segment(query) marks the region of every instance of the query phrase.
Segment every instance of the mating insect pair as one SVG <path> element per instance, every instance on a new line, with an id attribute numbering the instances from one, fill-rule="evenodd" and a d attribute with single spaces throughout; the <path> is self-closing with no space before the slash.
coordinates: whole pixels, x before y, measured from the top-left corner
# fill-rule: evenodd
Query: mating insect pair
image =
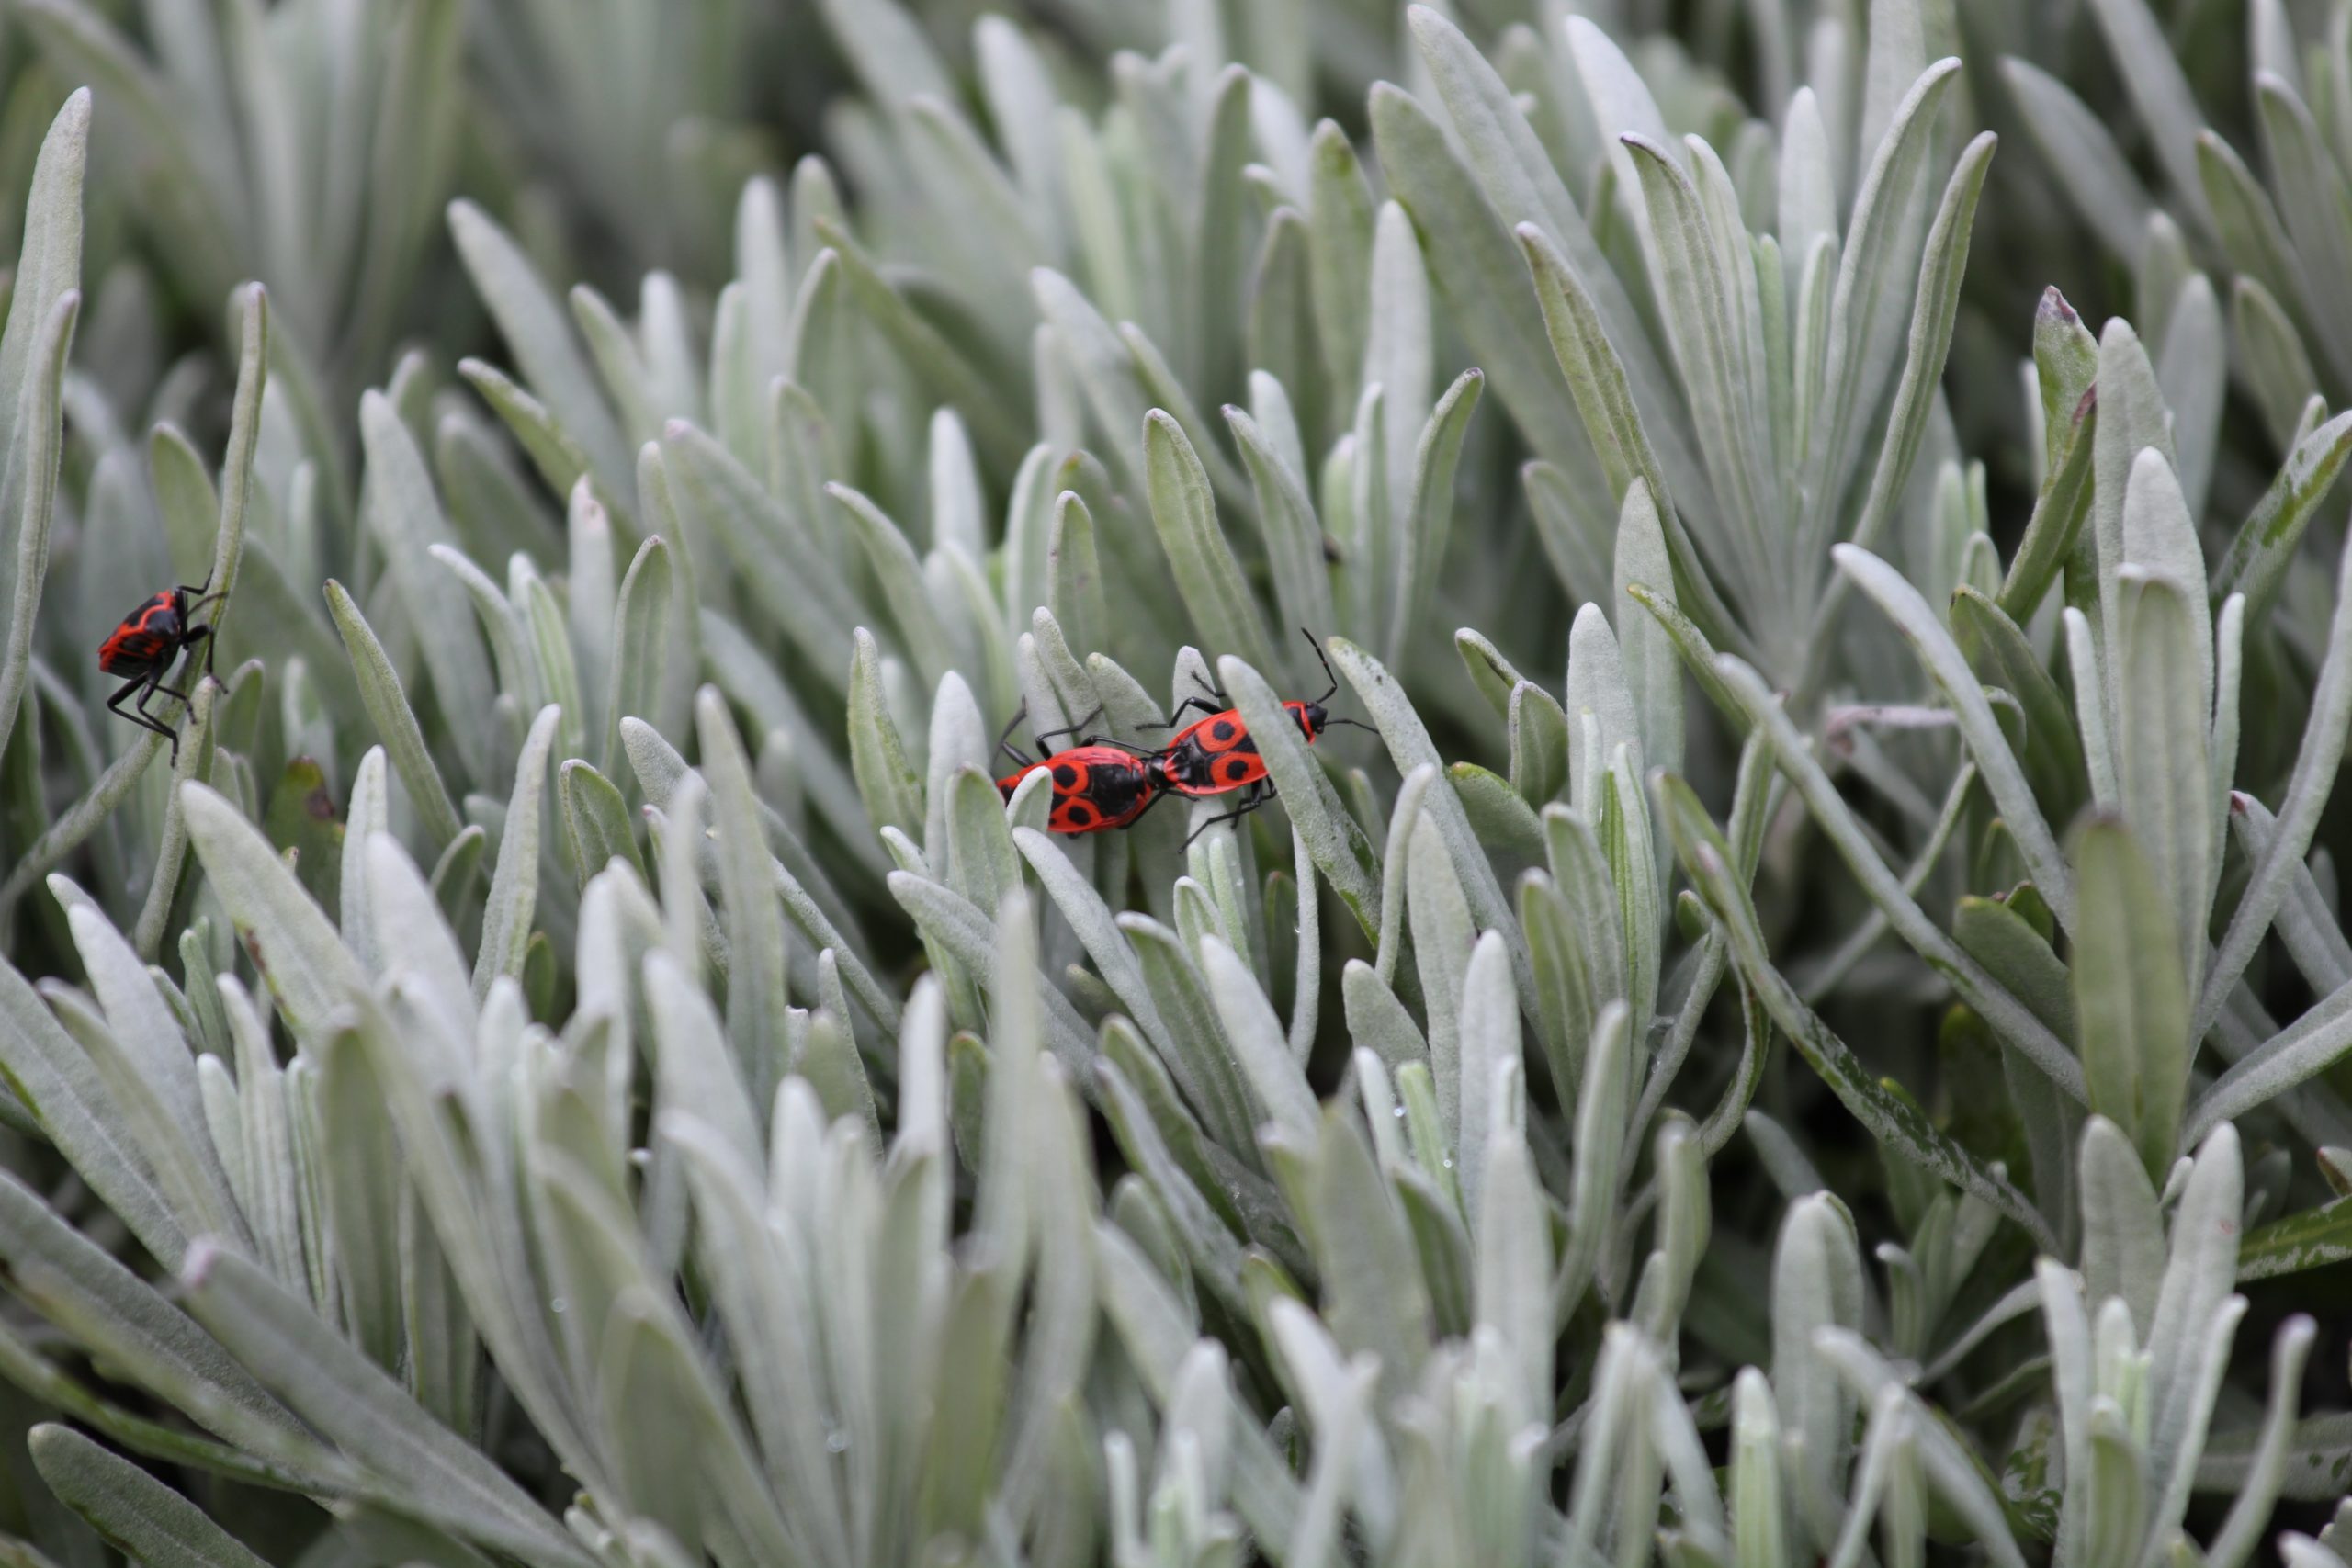
<path id="1" fill-rule="evenodd" d="M 208 593 L 209 575 L 205 583 L 192 587 L 184 585 L 158 592 L 138 604 L 104 640 L 97 653 L 101 672 L 129 678 L 105 705 L 119 715 L 170 741 L 175 766 L 179 738 L 177 728 L 160 720 L 146 705 L 160 693 L 187 704 L 188 692 L 163 688 L 163 680 L 183 650 L 211 637 L 212 627 L 192 624 L 192 615 L 223 595 Z M 204 674 L 212 674 L 214 646 L 207 645 Z M 129 711 L 121 705 L 136 693 L 137 700 Z"/>
<path id="2" fill-rule="evenodd" d="M 1047 825 L 1057 833 L 1080 834 L 1131 826 L 1164 794 L 1203 798 L 1242 791 L 1238 807 L 1199 825 L 1186 842 L 1216 825 L 1243 818 L 1272 798 L 1274 789 L 1258 745 L 1225 693 L 1204 683 L 1209 695 L 1187 697 L 1176 709 L 1175 719 L 1196 708 L 1207 716 L 1181 729 L 1160 749 L 1139 748 L 1100 735 L 1086 736 L 1080 745 L 1047 756 L 1027 757 L 1011 746 L 1009 726 L 998 747 L 1020 767 L 996 783 L 1006 800 L 1031 772 L 1050 770 L 1054 800 Z M 1330 683 L 1319 699 L 1283 703 L 1310 745 L 1329 724 L 1363 725 L 1329 715 L 1327 706 L 1339 683 L 1313 635 L 1306 633 Z M 1091 714 L 1069 729 L 1040 733 L 1037 740 L 1073 734 L 1096 716 Z"/>

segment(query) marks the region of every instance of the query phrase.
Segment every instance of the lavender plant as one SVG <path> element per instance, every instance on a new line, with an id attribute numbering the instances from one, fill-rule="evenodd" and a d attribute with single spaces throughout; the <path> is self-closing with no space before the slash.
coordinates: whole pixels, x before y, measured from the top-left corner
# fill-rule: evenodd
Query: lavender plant
<path id="1" fill-rule="evenodd" d="M 2352 1560 L 2352 1404 L 2341 1325 L 2352 1236 L 2352 997 L 2332 797 L 2352 722 L 2336 308 L 2347 10 L 2007 6 L 1071 2 L 1008 14 L 898 0 L 664 7 L 26 3 L 7 33 L 0 161 L 24 214 L 0 346 L 0 1561 L 170 1564 L 1571 1563 L 2332 1564 Z M 1151 748 L 1207 693 L 1255 739 L 1278 809 L 1196 798 L 1113 833 L 1052 832 L 1050 773 L 1000 786 L 1004 727 Z M 164 706 L 180 742 L 111 722 L 90 649 L 157 583 L 223 594 Z M 1346 728 L 1300 728 L 1328 658 Z"/>

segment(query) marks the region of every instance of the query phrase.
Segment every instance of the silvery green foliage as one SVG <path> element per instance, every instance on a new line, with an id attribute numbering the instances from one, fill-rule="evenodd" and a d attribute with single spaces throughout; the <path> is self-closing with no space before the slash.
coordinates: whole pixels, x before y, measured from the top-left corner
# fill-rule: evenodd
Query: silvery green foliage
<path id="1" fill-rule="evenodd" d="M 2344 1562 L 2352 1498 L 2280 1535 L 2273 1506 L 2345 1496 L 2352 1416 L 2301 1412 L 2313 1323 L 2288 1316 L 2261 1376 L 2230 1375 L 2241 1317 L 2352 1250 L 2351 1001 L 2327 805 L 2352 722 L 2352 612 L 2317 516 L 2348 452 L 2326 285 L 2347 28 L 2300 40 L 2282 6 L 2245 7 L 2271 197 L 2193 113 L 2211 67 L 2177 59 L 2142 0 L 2089 6 L 2150 134 L 2146 182 L 2071 85 L 2046 21 L 1920 5 L 1753 6 L 1749 53 L 1564 7 L 1082 0 L 1045 27 L 951 6 L 704 6 L 673 28 L 633 6 L 151 6 L 137 40 L 72 0 L 23 8 L 45 73 L 83 79 L 26 165 L 23 240 L 0 347 L 0 1251 L 9 1560 L 481 1563 L 1916 1562 L 1939 1551 L 1998 1563 Z M 1100 837 L 1048 835 L 1046 779 L 999 793 L 1006 720 L 1152 745 L 1177 704 L 1214 688 L 1250 723 L 1283 810 L 1231 823 L 1208 801 Z M 2019 280 L 1977 231 L 2056 207 L 1999 164 L 1960 46 L 1988 59 L 2087 233 L 2129 265 L 2136 315 L 2093 331 L 2053 287 L 1998 378 L 1963 358 L 1964 273 Z M 178 749 L 111 721 L 86 652 L 140 593 L 210 568 L 223 646 Z M 97 213 L 138 190 L 164 283 L 227 311 L 235 368 L 163 367 L 163 338 Z M 456 363 L 389 345 L 445 254 L 498 346 Z M 829 105 L 820 147 L 781 171 L 750 121 L 773 63 Z M 1996 401 L 2026 434 L 2016 517 L 1967 446 Z M 569 278 L 599 233 L 648 275 L 626 295 Z M 1302 735 L 1279 705 L 1322 688 L 1363 733 Z M 462 124 L 491 147 L 435 233 Z M 2267 446 L 2223 423 L 2227 365 Z M 112 170 L 86 150 L 114 116 L 131 147 Z"/>
<path id="2" fill-rule="evenodd" d="M 462 104 L 458 75 L 463 6 L 449 0 L 389 8 L 322 4 L 151 7 L 144 49 L 93 6 L 36 0 L 20 8 L 23 29 L 58 76 L 92 86 L 105 104 L 119 185 L 131 220 L 168 261 L 167 285 L 203 301 L 220 300 L 242 278 L 266 282 L 281 313 L 278 363 L 290 375 L 310 443 L 327 445 L 338 412 L 322 405 L 358 366 L 378 362 L 410 315 L 411 294 L 452 176 Z M 151 318 L 158 310 L 150 268 L 128 258 L 107 269 L 96 297 Z M 137 418 L 144 389 L 116 385 L 124 418 Z"/>

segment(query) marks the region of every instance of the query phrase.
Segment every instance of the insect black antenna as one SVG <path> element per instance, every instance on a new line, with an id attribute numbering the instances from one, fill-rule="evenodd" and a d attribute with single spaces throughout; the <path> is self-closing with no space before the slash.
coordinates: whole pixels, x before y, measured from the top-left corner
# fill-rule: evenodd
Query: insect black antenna
<path id="1" fill-rule="evenodd" d="M 1341 716 L 1327 715 L 1322 722 L 1324 727 L 1338 726 L 1345 726 L 1365 729 L 1370 732 L 1377 733 L 1377 728 L 1362 721 Z"/>
<path id="2" fill-rule="evenodd" d="M 1336 694 L 1339 682 L 1323 647 L 1307 628 L 1300 626 L 1301 633 L 1310 644 L 1329 683 L 1325 694 L 1317 699 L 1318 703 L 1328 704 L 1331 697 Z"/>

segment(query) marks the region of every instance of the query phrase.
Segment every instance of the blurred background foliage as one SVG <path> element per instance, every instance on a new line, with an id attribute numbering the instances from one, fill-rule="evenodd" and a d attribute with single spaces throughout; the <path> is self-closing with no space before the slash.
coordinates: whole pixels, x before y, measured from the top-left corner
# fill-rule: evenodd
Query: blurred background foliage
<path id="1" fill-rule="evenodd" d="M 0 0 L 0 255 L 19 254 L 1 350 L 0 840 L 0 1554 L 62 1563 L 865 1562 L 2240 1562 L 2272 1546 L 2315 1568 L 2351 1553 L 2352 1037 L 2339 877 L 2352 827 L 2333 794 L 2352 696 L 2338 475 L 2352 440 L 2352 5 L 2312 0 Z M 1251 716 L 1323 687 L 1301 621 L 1374 735 L 1265 742 L 1284 807 L 1189 843 L 1180 807 L 1122 836 L 1048 840 L 1038 790 L 999 802 L 997 730 L 1100 720 L 1126 740 L 1212 680 Z M 131 603 L 207 567 L 232 597 L 179 752 L 108 717 L 91 651 Z"/>

